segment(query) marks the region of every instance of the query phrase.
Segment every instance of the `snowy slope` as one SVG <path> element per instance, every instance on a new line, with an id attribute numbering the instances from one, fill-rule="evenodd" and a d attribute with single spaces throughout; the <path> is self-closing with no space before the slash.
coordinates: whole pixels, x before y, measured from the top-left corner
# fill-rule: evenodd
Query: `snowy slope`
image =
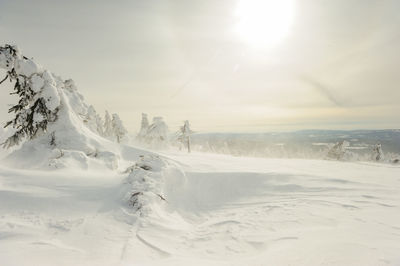
<path id="1" fill-rule="evenodd" d="M 400 265 L 400 167 L 383 164 L 351 163 L 309 160 L 243 158 L 230 156 L 195 153 L 190 155 L 167 152 L 153 162 L 151 170 L 140 170 L 150 189 L 156 189 L 166 200 L 160 199 L 147 202 L 147 211 L 140 214 L 134 212 L 126 201 L 126 193 L 131 187 L 130 182 L 140 180 L 130 175 L 110 170 L 97 171 L 92 169 L 75 171 L 66 168 L 55 171 L 9 169 L 5 166 L 0 166 L 0 253 L 1 265 L 278 265 Z M 146 152 L 125 146 L 119 154 L 126 163 L 140 160 L 138 156 Z"/>

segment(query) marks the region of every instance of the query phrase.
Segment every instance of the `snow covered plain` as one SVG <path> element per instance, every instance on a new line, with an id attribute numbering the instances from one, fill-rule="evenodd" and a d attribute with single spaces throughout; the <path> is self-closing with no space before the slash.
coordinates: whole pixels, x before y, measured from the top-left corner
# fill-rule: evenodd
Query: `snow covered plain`
<path id="1" fill-rule="evenodd" d="M 7 167 L 5 163 L 0 165 L 0 264 L 9 266 L 38 265 L 400 265 L 400 167 L 386 164 L 356 163 L 310 160 L 249 158 L 200 153 L 186 154 L 174 152 L 162 152 L 160 161 L 154 161 L 153 170 L 148 170 L 149 182 L 154 184 L 161 196 L 147 202 L 139 216 L 128 203 L 125 194 L 130 188 L 128 174 L 116 171 L 93 167 L 83 170 L 68 168 L 53 170 L 27 170 Z M 147 153 L 126 146 L 121 154 L 126 166 L 139 159 L 138 155 Z"/>

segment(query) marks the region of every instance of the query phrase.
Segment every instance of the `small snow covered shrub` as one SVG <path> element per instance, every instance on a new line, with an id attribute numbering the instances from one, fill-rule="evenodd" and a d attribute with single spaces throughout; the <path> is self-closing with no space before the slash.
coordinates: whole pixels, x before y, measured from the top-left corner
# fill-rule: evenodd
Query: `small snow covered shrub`
<path id="1" fill-rule="evenodd" d="M 327 157 L 330 159 L 340 160 L 344 159 L 345 156 L 347 151 L 346 152 L 346 148 L 350 145 L 348 141 L 343 140 L 343 141 L 338 142 L 332 147 L 330 149 L 327 154 Z"/>
<path id="2" fill-rule="evenodd" d="M 139 212 L 141 215 L 145 215 L 149 213 L 151 209 L 151 205 L 158 202 L 166 200 L 162 194 L 163 182 L 164 182 L 162 173 L 162 169 L 166 166 L 165 162 L 157 156 L 151 155 L 141 156 L 140 157 L 139 161 L 132 166 L 127 168 L 125 172 L 129 174 L 126 180 L 128 186 L 124 188 L 124 200 L 135 212 Z"/>
<path id="3" fill-rule="evenodd" d="M 388 152 L 390 153 L 387 153 L 385 157 L 386 157 L 387 162 L 394 164 L 400 164 L 400 154 L 395 154 L 397 153 Z"/>

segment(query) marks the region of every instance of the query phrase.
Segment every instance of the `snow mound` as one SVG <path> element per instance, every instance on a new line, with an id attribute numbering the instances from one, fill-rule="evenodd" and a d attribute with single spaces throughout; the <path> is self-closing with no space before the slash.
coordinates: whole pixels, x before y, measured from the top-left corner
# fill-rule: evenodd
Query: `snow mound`
<path id="1" fill-rule="evenodd" d="M 166 202 L 163 191 L 165 181 L 164 178 L 164 171 L 172 166 L 165 160 L 156 155 L 142 155 L 138 161 L 134 165 L 127 168 L 126 172 L 129 174 L 124 183 L 125 184 L 122 188 L 123 200 L 132 212 L 137 213 L 141 216 L 148 216 L 154 208 L 154 205 L 160 204 L 162 201 Z"/>

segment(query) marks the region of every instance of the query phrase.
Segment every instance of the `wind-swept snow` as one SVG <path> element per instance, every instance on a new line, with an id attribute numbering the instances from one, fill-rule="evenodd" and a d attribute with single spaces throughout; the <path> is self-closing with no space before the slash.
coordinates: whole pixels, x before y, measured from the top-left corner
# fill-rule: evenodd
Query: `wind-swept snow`
<path id="1" fill-rule="evenodd" d="M 120 153 L 126 165 L 130 162 L 136 162 L 136 175 L 108 170 L 97 171 L 91 170 L 75 172 L 66 168 L 55 171 L 38 171 L 18 170 L 0 167 L 0 201 L 4 203 L 0 205 L 0 257 L 3 265 L 231 265 L 400 265 L 400 167 L 385 164 L 333 162 L 329 161 L 246 158 L 196 153 L 191 154 L 165 153 L 155 157 L 149 153 L 144 157 L 138 157 L 146 152 L 124 146 Z M 146 195 L 147 212 L 136 213 L 126 198 L 126 193 L 133 192 L 142 177 L 149 181 L 139 189 L 148 191 Z"/>
<path id="2" fill-rule="evenodd" d="M 20 99 L 10 110 L 16 113 L 7 130 L 0 130 L 0 143 L 11 150 L 0 150 L 0 264 L 8 266 L 42 265 L 329 265 L 400 265 L 400 167 L 395 160 L 386 160 L 391 163 L 352 163 L 314 160 L 266 159 L 195 153 L 190 155 L 168 152 L 156 153 L 121 144 L 127 132 L 117 114 L 110 116 L 107 111 L 104 122 L 91 105 L 87 105 L 72 80 L 64 80 L 21 54 L 17 47 L 7 45 L 0 48 L 0 67 L 6 70 Z M 148 126 L 147 116 L 143 114 L 142 129 L 138 139 L 154 148 L 168 146 L 168 127 L 161 117 L 155 117 L 152 124 Z M 382 146 L 375 144 L 374 161 L 384 162 Z M 184 141 L 190 153 L 189 123 L 185 122 Z M 333 157 L 340 160 L 347 151 L 340 145 Z M 222 152 L 231 151 L 225 139 L 218 138 L 216 143 L 222 143 Z M 284 152 L 285 143 L 274 142 Z M 238 141 L 240 148 L 251 143 Z M 400 136 L 393 132 L 393 141 Z M 212 150 L 207 140 L 204 145 Z M 317 143 L 313 136 L 312 143 Z"/>

